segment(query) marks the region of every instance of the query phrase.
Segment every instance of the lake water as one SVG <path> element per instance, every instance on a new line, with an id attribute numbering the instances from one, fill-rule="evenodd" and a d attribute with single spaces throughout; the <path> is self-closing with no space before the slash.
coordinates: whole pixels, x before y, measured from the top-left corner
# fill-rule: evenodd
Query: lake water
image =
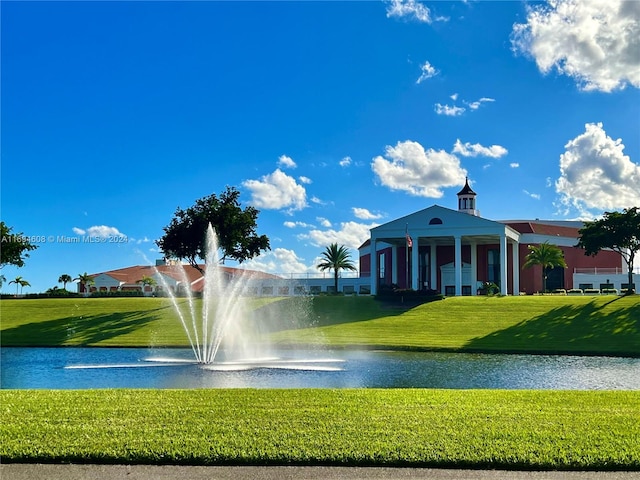
<path id="1" fill-rule="evenodd" d="M 75 389 L 120 388 L 164 389 L 185 388 L 390 388 L 515 389 L 640 390 L 640 358 L 611 357 L 481 354 L 369 351 L 307 352 L 302 356 L 292 351 L 276 352 L 273 357 L 255 362 L 224 362 L 205 368 L 191 363 L 193 356 L 190 349 L 112 348 L 26 348 L 9 347 L 1 349 L 0 389 Z"/>

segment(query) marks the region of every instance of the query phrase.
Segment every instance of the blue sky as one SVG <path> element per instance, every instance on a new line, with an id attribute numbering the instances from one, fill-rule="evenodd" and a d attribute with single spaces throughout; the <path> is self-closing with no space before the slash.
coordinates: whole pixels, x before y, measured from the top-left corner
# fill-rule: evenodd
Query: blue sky
<path id="1" fill-rule="evenodd" d="M 161 256 L 155 244 L 178 207 L 186 208 L 199 198 L 232 186 L 240 189 L 242 205 L 259 208 L 258 232 L 271 238 L 271 251 L 243 265 L 276 273 L 314 272 L 318 256 L 332 241 L 348 246 L 357 262 L 357 247 L 368 238 L 370 228 L 435 204 L 456 209 L 456 194 L 469 176 L 482 216 L 491 219 L 585 219 L 640 204 L 640 2 L 609 0 L 556 1 L 551 3 L 510 1 L 424 2 L 1 2 L 2 220 L 19 232 L 36 237 L 38 246 L 22 269 L 6 266 L 1 272 L 9 281 L 19 274 L 33 285 L 24 292 L 43 291 L 56 285 L 60 274 L 94 273 L 153 261 Z M 94 239 L 80 244 L 62 239 Z"/>

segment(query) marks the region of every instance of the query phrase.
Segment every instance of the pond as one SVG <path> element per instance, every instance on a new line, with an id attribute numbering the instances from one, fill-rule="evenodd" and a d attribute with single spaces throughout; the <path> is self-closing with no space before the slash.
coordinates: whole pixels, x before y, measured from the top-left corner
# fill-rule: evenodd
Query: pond
<path id="1" fill-rule="evenodd" d="M 640 390 L 640 359 L 613 357 L 486 354 L 374 351 L 305 352 L 303 357 L 293 351 L 282 351 L 256 362 L 220 362 L 210 366 L 202 366 L 192 363 L 193 353 L 188 349 L 117 348 L 28 348 L 9 347 L 1 349 L 0 389 L 76 389 L 121 388 L 163 389 L 186 388 L 435 388 L 458 389 L 523 389 Z"/>

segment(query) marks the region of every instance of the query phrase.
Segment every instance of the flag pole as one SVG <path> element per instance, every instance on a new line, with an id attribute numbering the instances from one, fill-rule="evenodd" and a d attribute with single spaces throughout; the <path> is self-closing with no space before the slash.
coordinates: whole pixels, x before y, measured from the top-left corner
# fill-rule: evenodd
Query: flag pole
<path id="1" fill-rule="evenodd" d="M 405 233 L 405 271 L 406 275 L 405 284 L 405 289 L 409 290 L 409 237 L 410 239 L 408 232 L 408 223 L 406 224 Z"/>

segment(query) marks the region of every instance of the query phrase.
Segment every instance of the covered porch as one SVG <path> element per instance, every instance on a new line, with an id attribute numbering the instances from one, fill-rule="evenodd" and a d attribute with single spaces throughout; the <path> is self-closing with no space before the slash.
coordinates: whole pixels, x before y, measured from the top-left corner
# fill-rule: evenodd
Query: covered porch
<path id="1" fill-rule="evenodd" d="M 374 295 L 382 285 L 394 285 L 415 290 L 434 290 L 444 295 L 476 295 L 484 282 L 495 283 L 503 295 L 519 293 L 519 233 L 506 225 L 464 213 L 435 206 L 409 216 L 372 229 L 370 251 L 371 291 Z"/>

